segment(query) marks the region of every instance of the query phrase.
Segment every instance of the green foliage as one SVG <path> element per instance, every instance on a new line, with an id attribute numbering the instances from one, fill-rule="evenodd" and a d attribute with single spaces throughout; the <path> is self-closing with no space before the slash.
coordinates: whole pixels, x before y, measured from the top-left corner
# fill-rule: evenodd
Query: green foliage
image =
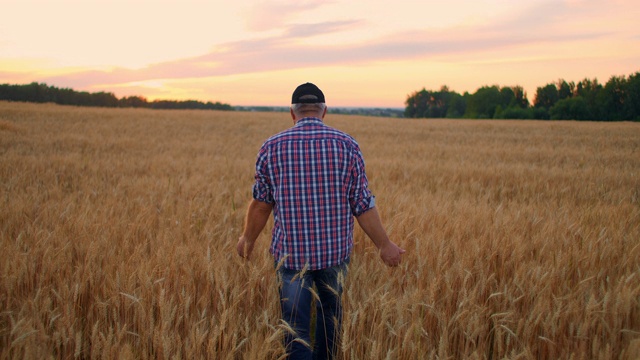
<path id="1" fill-rule="evenodd" d="M 534 107 L 529 109 L 532 111 L 533 115 L 532 119 L 541 120 L 549 120 L 550 118 L 549 111 L 544 108 L 540 108 Z"/>
<path id="2" fill-rule="evenodd" d="M 604 87 L 598 83 L 597 79 L 592 80 L 588 79 L 584 79 L 576 85 L 575 96 L 579 96 L 585 99 L 588 108 L 593 117 L 592 119 L 602 119 L 602 109 L 600 109 L 597 100 L 598 95 Z"/>
<path id="3" fill-rule="evenodd" d="M 503 90 L 507 89 L 511 90 L 512 96 L 509 100 L 509 107 L 517 107 L 525 109 L 529 107 L 529 102 L 522 86 L 515 86 L 510 88 L 503 88 Z"/>
<path id="4" fill-rule="evenodd" d="M 405 117 L 414 118 L 437 118 L 452 117 L 457 115 L 461 116 L 464 112 L 464 103 L 461 102 L 460 95 L 449 91 L 448 87 L 442 86 L 440 91 L 427 91 L 424 87 L 421 91 L 415 92 L 409 96 L 406 102 Z M 455 107 L 451 108 L 452 103 Z"/>
<path id="5" fill-rule="evenodd" d="M 546 109 L 550 109 L 559 99 L 559 93 L 556 85 L 552 84 L 547 84 L 546 86 L 537 88 L 535 101 L 534 102 L 534 107 L 541 107 Z"/>
<path id="6" fill-rule="evenodd" d="M 182 101 L 168 100 L 157 100 L 149 103 L 148 107 L 155 109 L 191 109 L 214 110 L 232 110 L 231 106 L 227 104 L 222 104 L 218 102 L 214 103 L 210 102 L 204 103 L 199 101 L 191 100 Z"/>
<path id="7" fill-rule="evenodd" d="M 125 97 L 119 100 L 113 93 L 103 92 L 92 93 L 86 92 L 79 92 L 71 89 L 61 88 L 35 83 L 24 85 L 0 84 L 0 100 L 31 102 L 42 103 L 51 102 L 63 105 L 90 106 L 103 107 L 134 107 L 164 109 L 200 109 L 233 110 L 230 105 L 218 102 L 214 103 L 210 102 L 205 103 L 193 100 L 181 101 L 168 100 L 149 102 L 143 97 L 137 96 Z"/>
<path id="8" fill-rule="evenodd" d="M 497 119 L 531 119 L 535 118 L 534 115 L 534 108 L 525 108 L 518 106 L 510 106 L 504 110 L 499 106 L 500 111 L 496 111 L 494 118 Z"/>
<path id="9" fill-rule="evenodd" d="M 148 106 L 147 99 L 143 97 L 137 96 L 130 96 L 128 97 L 124 97 L 120 99 L 120 103 L 122 107 L 132 107 L 136 108 L 141 107 L 146 107 Z"/>
<path id="10" fill-rule="evenodd" d="M 553 120 L 590 120 L 594 119 L 594 115 L 589 110 L 586 100 L 580 96 L 569 98 L 567 98 L 560 100 L 549 110 L 550 118 Z"/>
<path id="11" fill-rule="evenodd" d="M 531 107 L 522 87 L 518 86 L 510 87 L 486 86 L 479 89 L 473 94 L 461 95 L 451 91 L 445 86 L 436 92 L 423 89 L 410 95 L 406 101 L 405 117 L 424 118 L 460 118 L 531 119 L 618 121 L 623 120 L 640 121 L 640 71 L 627 77 L 614 75 L 603 87 L 597 80 L 585 79 L 577 83 L 561 80 L 537 88 L 534 102 Z"/>
<path id="12" fill-rule="evenodd" d="M 624 104 L 623 105 L 623 117 L 627 120 L 640 121 L 640 71 L 628 77 L 627 81 Z"/>
<path id="13" fill-rule="evenodd" d="M 467 118 L 474 118 L 489 119 L 493 118 L 497 108 L 504 106 L 505 98 L 498 87 L 494 85 L 490 87 L 483 87 L 477 90 L 469 100 L 467 104 L 467 108 L 464 116 Z"/>
<path id="14" fill-rule="evenodd" d="M 564 80 L 562 79 L 557 82 L 558 95 L 558 100 L 561 100 L 566 99 L 572 97 L 575 91 L 575 86 L 574 82 L 568 83 Z"/>
<path id="15" fill-rule="evenodd" d="M 449 99 L 449 104 L 446 115 L 447 118 L 462 118 L 466 110 L 466 106 L 467 102 L 464 96 L 451 91 Z M 465 96 L 469 96 L 468 92 Z"/>

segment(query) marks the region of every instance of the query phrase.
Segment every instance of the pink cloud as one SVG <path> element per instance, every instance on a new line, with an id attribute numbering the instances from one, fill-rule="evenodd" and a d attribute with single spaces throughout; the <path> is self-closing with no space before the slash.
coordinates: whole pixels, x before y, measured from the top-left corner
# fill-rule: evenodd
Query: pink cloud
<path id="1" fill-rule="evenodd" d="M 424 30 L 394 34 L 385 38 L 376 39 L 368 42 L 343 45 L 319 45 L 313 41 L 313 36 L 337 33 L 362 26 L 363 21 L 357 20 L 287 25 L 282 34 L 262 39 L 252 39 L 224 44 L 201 56 L 150 65 L 139 70 L 116 68 L 109 71 L 94 70 L 47 78 L 39 80 L 55 85 L 82 88 L 97 84 L 108 85 L 160 79 L 178 79 L 201 78 L 320 66 L 367 64 L 380 61 L 416 59 L 446 55 L 451 58 L 463 60 L 473 56 L 475 52 L 508 48 L 543 43 L 569 43 L 579 40 L 597 39 L 615 34 L 610 30 L 581 31 L 565 26 L 567 18 L 578 12 L 582 15 L 591 15 L 599 7 L 593 4 L 578 8 L 564 4 L 543 3 L 505 21 L 478 28 L 458 28 L 445 31 Z M 281 8 L 286 8 L 285 13 L 291 14 L 315 8 L 317 3 L 304 2 L 294 5 L 275 2 L 263 3 L 263 8 L 255 10 L 256 15 L 271 11 L 276 12 Z M 306 44 L 300 45 L 299 38 L 310 38 Z M 276 22 L 286 21 L 287 14 Z"/>
<path id="2" fill-rule="evenodd" d="M 322 6 L 329 4 L 331 2 L 308 1 L 310 0 L 293 2 L 289 1 L 280 1 L 270 0 L 268 1 L 262 1 L 252 6 L 246 11 L 247 27 L 253 31 L 262 31 L 274 29 L 278 29 L 287 24 L 289 20 L 304 12 L 316 9 Z"/>

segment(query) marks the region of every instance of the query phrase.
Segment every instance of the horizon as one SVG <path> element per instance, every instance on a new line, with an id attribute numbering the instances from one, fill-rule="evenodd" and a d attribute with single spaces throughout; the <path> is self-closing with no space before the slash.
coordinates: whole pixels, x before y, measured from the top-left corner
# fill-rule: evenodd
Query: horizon
<path id="1" fill-rule="evenodd" d="M 630 0 L 615 0 L 604 3 L 590 0 L 528 0 L 514 4 L 503 0 L 434 2 L 384 1 L 374 2 L 337 0 L 321 3 L 306 1 L 290 4 L 281 0 L 223 2 L 219 0 L 204 3 L 198 0 L 153 2 L 146 0 L 105 2 L 98 0 L 83 1 L 61 0 L 56 3 L 34 0 L 2 0 L 5 19 L 0 26 L 0 83 L 45 83 L 51 86 L 91 92 L 110 92 L 118 97 L 141 96 L 149 100 L 190 100 L 219 102 L 237 106 L 286 107 L 295 86 L 308 81 L 313 82 L 326 94 L 328 105 L 335 108 L 403 108 L 408 95 L 422 89 L 437 90 L 444 86 L 458 93 L 473 92 L 484 86 L 523 87 L 530 102 L 534 100 L 536 88 L 563 79 L 569 82 L 578 82 L 586 78 L 605 84 L 612 76 L 627 76 L 640 70 L 640 30 L 635 23 L 640 14 L 640 5 Z"/>

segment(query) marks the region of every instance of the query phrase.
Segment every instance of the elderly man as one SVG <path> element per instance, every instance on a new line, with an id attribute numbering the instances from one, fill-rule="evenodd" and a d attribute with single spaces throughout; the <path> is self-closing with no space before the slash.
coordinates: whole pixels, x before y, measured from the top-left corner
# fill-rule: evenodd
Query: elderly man
<path id="1" fill-rule="evenodd" d="M 323 123 L 327 110 L 323 92 L 314 84 L 306 83 L 297 87 L 293 93 L 290 113 L 294 126 L 271 137 L 261 147 L 257 157 L 253 199 L 248 208 L 244 230 L 237 244 L 238 255 L 249 258 L 259 234 L 274 211 L 274 223 L 270 251 L 274 258 L 279 282 L 282 317 L 295 332 L 285 334 L 284 343 L 290 358 L 332 358 L 336 355 L 342 317 L 341 295 L 353 244 L 354 217 L 379 250 L 383 262 L 389 266 L 398 266 L 404 251 L 390 240 L 382 224 L 366 177 L 363 157 L 358 144 L 352 137 Z M 318 298 L 315 337 L 313 344 L 310 337 L 311 305 L 314 297 Z"/>

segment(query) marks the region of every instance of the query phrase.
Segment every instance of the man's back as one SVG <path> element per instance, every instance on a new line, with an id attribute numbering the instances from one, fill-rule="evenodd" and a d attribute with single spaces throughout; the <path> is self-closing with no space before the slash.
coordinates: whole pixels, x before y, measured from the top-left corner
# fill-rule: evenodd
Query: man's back
<path id="1" fill-rule="evenodd" d="M 319 118 L 310 117 L 299 120 L 295 126 L 269 138 L 261 148 L 256 165 L 256 184 L 254 188 L 254 198 L 274 205 L 274 225 L 271 251 L 277 261 L 285 257 L 285 267 L 299 270 L 308 265 L 311 270 L 326 268 L 339 264 L 347 259 L 353 245 L 353 217 L 370 208 L 373 197 L 368 189 L 363 160 L 358 144 L 351 136 L 325 125 Z"/>

